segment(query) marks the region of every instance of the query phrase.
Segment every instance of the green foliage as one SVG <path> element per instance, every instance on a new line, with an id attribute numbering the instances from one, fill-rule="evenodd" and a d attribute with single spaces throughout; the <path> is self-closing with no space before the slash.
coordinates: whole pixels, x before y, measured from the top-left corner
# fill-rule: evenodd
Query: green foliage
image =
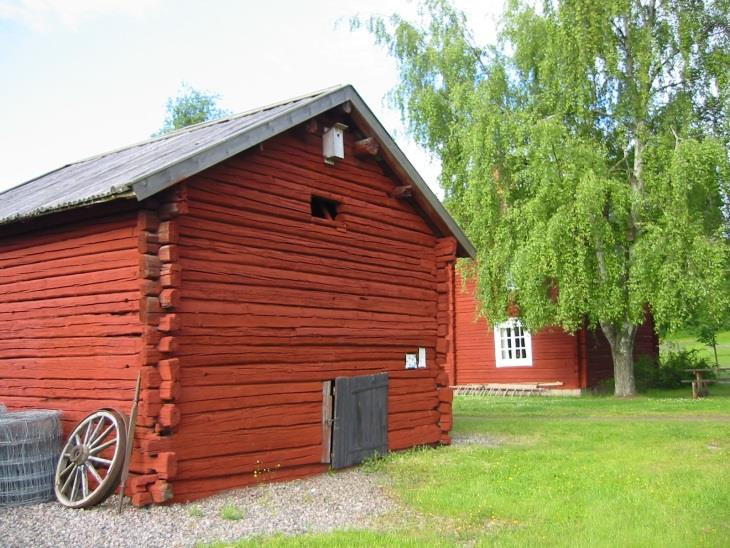
<path id="1" fill-rule="evenodd" d="M 711 367 L 711 363 L 694 349 L 678 349 L 680 350 L 666 352 L 660 357 L 659 364 L 653 356 L 640 356 L 634 363 L 635 384 L 638 392 L 644 393 L 652 389 L 678 389 L 683 387 L 688 390 L 689 384 L 683 381 L 690 381 L 694 377 L 687 369 L 703 369 Z M 595 393 L 604 394 L 612 392 L 614 387 L 613 379 L 607 379 L 596 388 Z M 712 371 L 705 374 L 705 378 L 714 378 Z"/>
<path id="2" fill-rule="evenodd" d="M 691 380 L 693 375 L 685 370 L 690 369 L 706 369 L 711 367 L 710 362 L 699 354 L 696 350 L 680 350 L 673 352 L 668 352 L 661 356 L 660 365 L 657 378 L 654 383 L 654 387 L 659 388 L 677 388 L 683 385 L 682 380 Z M 716 376 L 712 372 L 704 373 L 704 378 L 713 378 Z"/>
<path id="3" fill-rule="evenodd" d="M 697 341 L 696 336 L 689 331 L 681 331 L 666 336 L 662 339 L 661 350 L 662 355 L 682 349 L 692 349 L 696 351 L 699 356 L 704 358 L 709 363 L 715 363 L 715 353 L 712 348 L 708 348 L 705 344 Z M 715 332 L 717 359 L 720 367 L 730 367 L 730 330 Z"/>
<path id="4" fill-rule="evenodd" d="M 710 363 L 704 358 L 698 355 L 696 350 L 680 350 L 669 352 L 662 355 L 658 365 L 653 358 L 642 356 L 635 364 L 637 390 L 642 391 L 652 388 L 670 389 L 683 387 L 687 388 L 689 384 L 681 382 L 690 380 L 694 377 L 687 369 L 702 369 L 710 367 Z M 713 378 L 712 374 L 708 373 L 705 378 Z"/>
<path id="5" fill-rule="evenodd" d="M 634 328 L 642 322 L 648 305 L 660 330 L 674 330 L 701 317 L 715 319 L 730 307 L 728 225 L 730 198 L 730 167 L 727 150 L 730 133 L 730 21 L 728 0 L 640 2 L 636 0 L 507 2 L 497 45 L 478 45 L 463 15 L 446 0 L 422 1 L 419 21 L 408 21 L 397 15 L 352 21 L 354 27 L 364 25 L 399 63 L 400 82 L 390 95 L 418 142 L 441 159 L 446 204 L 478 249 L 478 295 L 490 320 L 504 320 L 510 301 L 518 304 L 525 323 L 532 329 L 557 324 L 572 332 L 584 323 L 602 327 L 616 354 L 630 355 Z"/>
<path id="6" fill-rule="evenodd" d="M 242 519 L 246 515 L 239 508 L 234 505 L 230 503 L 226 503 L 221 507 L 220 512 L 220 517 L 226 520 L 237 521 Z"/>
<path id="7" fill-rule="evenodd" d="M 724 313 L 714 317 L 701 317 L 692 325 L 692 330 L 696 336 L 697 340 L 711 349 L 715 367 L 720 367 L 718 351 L 718 338 L 723 331 L 730 330 L 730 310 L 726 310 Z"/>
<path id="8" fill-rule="evenodd" d="M 221 95 L 195 89 L 188 84 L 183 82 L 175 98 L 168 98 L 166 105 L 167 115 L 161 128 L 154 136 L 166 134 L 191 125 L 213 120 L 229 115 L 230 112 L 217 106 Z"/>

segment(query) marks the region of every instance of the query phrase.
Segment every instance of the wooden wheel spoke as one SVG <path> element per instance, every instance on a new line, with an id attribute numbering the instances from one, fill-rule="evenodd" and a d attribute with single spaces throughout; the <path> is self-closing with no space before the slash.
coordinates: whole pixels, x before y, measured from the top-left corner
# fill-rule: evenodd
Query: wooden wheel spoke
<path id="1" fill-rule="evenodd" d="M 89 422 L 84 430 L 83 444 L 87 444 L 90 438 L 91 431 L 94 424 L 93 420 Z"/>
<path id="2" fill-rule="evenodd" d="M 104 422 L 104 417 L 100 418 L 96 426 L 89 439 L 89 443 L 93 443 L 100 429 Z"/>
<path id="3" fill-rule="evenodd" d="M 72 462 L 62 470 L 60 474 L 62 477 L 65 476 L 68 471 L 72 469 L 72 468 L 76 465 Z"/>
<path id="4" fill-rule="evenodd" d="M 102 484 L 103 479 L 91 462 L 87 462 L 87 467 L 90 472 L 97 482 L 98 484 Z"/>
<path id="5" fill-rule="evenodd" d="M 104 465 L 108 467 L 112 465 L 112 460 L 106 459 L 99 457 L 93 456 L 89 456 L 89 460 L 96 463 Z"/>
<path id="6" fill-rule="evenodd" d="M 107 442 L 100 445 L 96 446 L 89 450 L 90 454 L 91 455 L 95 455 L 99 453 L 101 451 L 117 443 L 118 439 L 115 435 L 115 438 L 108 441 Z"/>
<path id="7" fill-rule="evenodd" d="M 79 466 L 81 476 L 82 494 L 84 498 L 89 497 L 89 490 L 88 477 L 86 473 L 86 465 Z"/>
<path id="8" fill-rule="evenodd" d="M 61 491 L 65 493 L 67 488 L 75 474 L 75 466 L 72 462 L 71 467 L 73 468 L 68 474 L 65 481 L 61 487 Z"/>
<path id="9" fill-rule="evenodd" d="M 73 473 L 73 478 L 74 478 L 69 498 L 73 501 L 77 498 L 76 497 L 78 486 L 78 468 L 74 468 Z"/>
<path id="10" fill-rule="evenodd" d="M 115 427 L 115 426 L 116 425 L 112 424 L 104 430 L 102 434 L 92 440 L 89 444 L 92 448 L 93 447 L 98 443 L 102 441 Z"/>

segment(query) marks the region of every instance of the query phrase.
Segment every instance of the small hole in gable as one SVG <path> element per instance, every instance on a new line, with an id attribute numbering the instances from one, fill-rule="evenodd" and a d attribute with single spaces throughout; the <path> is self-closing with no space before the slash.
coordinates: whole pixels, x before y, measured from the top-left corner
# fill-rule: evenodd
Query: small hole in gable
<path id="1" fill-rule="evenodd" d="M 330 220 L 335 220 L 337 216 L 340 204 L 333 200 L 314 195 L 312 195 L 310 204 L 312 217 L 320 218 Z"/>

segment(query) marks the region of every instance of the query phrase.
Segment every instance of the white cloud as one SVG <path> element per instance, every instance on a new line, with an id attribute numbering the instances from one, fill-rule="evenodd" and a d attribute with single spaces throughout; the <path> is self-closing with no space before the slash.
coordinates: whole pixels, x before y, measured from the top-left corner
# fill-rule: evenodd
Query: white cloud
<path id="1" fill-rule="evenodd" d="M 136 17 L 140 17 L 158 4 L 160 0 L 0 0 L 0 19 L 16 21 L 36 31 L 42 32 L 51 30 L 59 26 L 73 30 L 77 29 L 83 21 L 100 15 L 124 15 Z"/>

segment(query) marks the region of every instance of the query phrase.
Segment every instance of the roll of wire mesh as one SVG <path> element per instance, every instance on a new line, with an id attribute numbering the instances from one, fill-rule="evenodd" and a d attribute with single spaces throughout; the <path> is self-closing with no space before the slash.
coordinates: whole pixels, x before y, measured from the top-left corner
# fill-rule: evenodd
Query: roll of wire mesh
<path id="1" fill-rule="evenodd" d="M 54 500 L 54 483 L 55 467 L 60 453 L 62 433 L 60 422 L 60 412 L 51 410 L 25 410 L 16 412 L 10 411 L 0 412 L 0 506 L 17 506 Z"/>

